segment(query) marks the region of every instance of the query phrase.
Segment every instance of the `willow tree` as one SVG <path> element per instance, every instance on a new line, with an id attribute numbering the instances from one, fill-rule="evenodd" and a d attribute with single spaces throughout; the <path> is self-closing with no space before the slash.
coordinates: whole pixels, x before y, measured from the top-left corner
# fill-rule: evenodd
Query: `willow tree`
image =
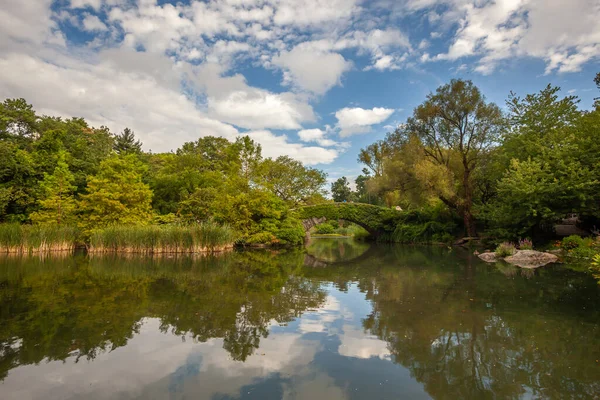
<path id="1" fill-rule="evenodd" d="M 436 182 L 431 185 L 424 184 L 443 202 L 462 216 L 468 236 L 476 236 L 476 231 L 473 213 L 474 177 L 482 159 L 486 154 L 498 141 L 503 121 L 501 110 L 493 103 L 488 103 L 477 87 L 471 81 L 453 80 L 448 84 L 439 87 L 436 92 L 428 95 L 426 101 L 414 109 L 413 116 L 408 119 L 404 131 L 410 136 L 416 136 L 420 141 L 424 164 L 420 163 L 416 176 L 423 181 Z"/>

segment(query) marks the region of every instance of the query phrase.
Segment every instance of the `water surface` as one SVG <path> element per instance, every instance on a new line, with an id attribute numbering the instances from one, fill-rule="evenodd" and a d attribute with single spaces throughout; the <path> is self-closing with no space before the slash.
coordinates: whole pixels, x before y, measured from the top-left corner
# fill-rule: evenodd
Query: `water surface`
<path id="1" fill-rule="evenodd" d="M 88 257 L 84 255 L 41 258 L 0 258 L 0 399 L 460 399 L 598 398 L 600 391 L 600 288 L 588 274 L 563 265 L 547 266 L 534 271 L 484 263 L 465 251 L 438 247 L 374 246 L 345 239 L 318 239 L 302 250 L 234 252 L 213 257 Z"/>

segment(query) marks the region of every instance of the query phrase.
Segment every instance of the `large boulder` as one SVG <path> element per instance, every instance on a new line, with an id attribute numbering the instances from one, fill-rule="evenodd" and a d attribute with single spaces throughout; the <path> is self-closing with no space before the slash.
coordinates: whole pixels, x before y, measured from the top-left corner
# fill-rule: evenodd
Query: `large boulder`
<path id="1" fill-rule="evenodd" d="M 509 263 L 524 268 L 535 268 L 549 264 L 558 261 L 558 257 L 553 254 L 531 250 L 519 250 L 513 255 L 505 258 L 504 260 Z"/>
<path id="2" fill-rule="evenodd" d="M 498 259 L 495 253 L 491 252 L 485 252 L 483 253 L 478 255 L 479 258 L 486 262 L 490 263 L 498 261 Z"/>

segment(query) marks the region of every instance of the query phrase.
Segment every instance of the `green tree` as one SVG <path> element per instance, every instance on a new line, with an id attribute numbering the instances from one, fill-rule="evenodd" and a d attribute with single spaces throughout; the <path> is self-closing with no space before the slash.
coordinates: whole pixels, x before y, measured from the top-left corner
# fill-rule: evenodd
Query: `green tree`
<path id="1" fill-rule="evenodd" d="M 331 184 L 331 191 L 332 197 L 335 202 L 344 202 L 351 201 L 353 193 L 349 185 L 348 179 L 344 176 L 344 177 L 339 178 Z"/>
<path id="2" fill-rule="evenodd" d="M 129 128 L 125 128 L 121 134 L 115 135 L 113 148 L 116 153 L 120 155 L 137 154 L 142 154 L 142 145 L 141 141 L 137 140 L 133 131 Z"/>
<path id="3" fill-rule="evenodd" d="M 69 170 L 66 160 L 68 154 L 63 150 L 58 153 L 58 162 L 53 174 L 44 174 L 44 178 L 40 185 L 43 194 L 41 199 L 37 200 L 40 206 L 40 210 L 31 214 L 30 218 L 34 223 L 48 225 L 58 225 L 71 224 L 75 222 L 76 202 L 73 195 L 76 189 L 73 184 L 74 180 L 74 176 Z"/>
<path id="4" fill-rule="evenodd" d="M 428 185 L 428 189 L 449 207 L 459 213 L 463 219 L 467 235 L 476 236 L 475 220 L 473 213 L 473 207 L 475 187 L 474 177 L 482 159 L 498 141 L 503 123 L 502 114 L 498 106 L 487 102 L 477 87 L 471 81 L 453 80 L 448 84 L 439 87 L 436 92 L 427 96 L 427 100 L 415 109 L 412 117 L 408 119 L 404 130 L 409 135 L 415 135 L 421 143 L 424 163 L 420 163 L 415 175 L 422 181 L 438 183 Z"/>
<path id="5" fill-rule="evenodd" d="M 0 103 L 0 139 L 13 141 L 17 143 L 21 146 L 26 146 L 34 140 L 37 130 L 36 126 L 38 118 L 33 109 L 32 105 L 28 104 L 23 98 L 18 99 L 7 99 L 2 103 Z"/>
<path id="6" fill-rule="evenodd" d="M 264 160 L 262 166 L 263 175 L 262 178 L 265 186 L 284 201 L 293 206 L 303 203 L 316 195 L 322 195 L 325 191 L 323 188 L 326 182 L 326 174 L 319 170 L 305 166 L 299 161 L 293 159 L 287 156 L 280 156 L 276 160 L 268 159 Z"/>
<path id="7" fill-rule="evenodd" d="M 80 207 L 83 216 L 82 225 L 88 230 L 113 224 L 146 224 L 152 221 L 152 192 L 147 184 L 142 181 L 142 176 L 145 166 L 134 156 L 130 155 L 125 157 L 115 156 L 107 159 L 101 163 L 99 173 L 88 180 L 87 194 L 81 196 Z"/>
<path id="8" fill-rule="evenodd" d="M 530 234 L 539 227 L 550 224 L 570 213 L 578 213 L 581 218 L 587 217 L 600 218 L 600 205 L 597 200 L 600 189 L 600 143 L 597 138 L 600 127 L 600 110 L 585 114 L 570 125 L 549 131 L 536 141 L 535 151 L 525 159 L 513 158 L 510 166 L 498 184 L 498 196 L 495 202 L 488 208 L 491 213 L 490 218 L 499 226 L 509 228 L 514 236 Z"/>

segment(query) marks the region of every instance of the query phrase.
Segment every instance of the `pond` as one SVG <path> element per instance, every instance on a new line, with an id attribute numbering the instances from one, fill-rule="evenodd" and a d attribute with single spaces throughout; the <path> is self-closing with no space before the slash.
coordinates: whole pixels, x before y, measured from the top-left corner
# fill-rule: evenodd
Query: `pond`
<path id="1" fill-rule="evenodd" d="M 39 258 L 4 257 L 0 259 L 0 399 L 331 399 L 531 399 L 598 398 L 600 391 L 600 288 L 591 276 L 566 265 L 551 265 L 535 270 L 522 270 L 502 264 L 485 264 L 463 249 L 364 244 L 347 239 L 316 239 L 304 249 L 232 252 L 208 257 L 67 256 Z"/>

